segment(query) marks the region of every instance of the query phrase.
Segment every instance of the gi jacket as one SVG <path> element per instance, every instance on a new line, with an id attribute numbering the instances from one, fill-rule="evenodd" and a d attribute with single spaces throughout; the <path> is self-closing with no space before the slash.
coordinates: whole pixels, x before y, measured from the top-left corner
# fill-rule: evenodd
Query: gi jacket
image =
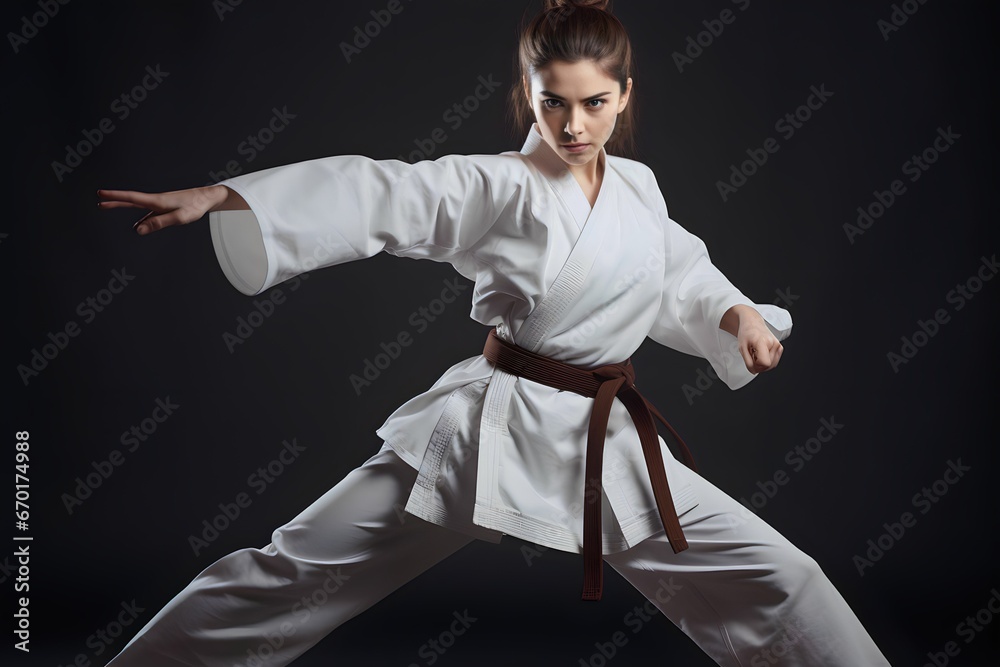
<path id="1" fill-rule="evenodd" d="M 276 167 L 219 181 L 244 197 L 252 211 L 220 211 L 209 214 L 212 242 L 225 276 L 242 294 L 255 295 L 304 272 L 382 253 L 450 263 L 462 275 L 475 282 L 470 316 L 523 348 L 585 368 L 623 361 L 634 353 L 647 336 L 672 349 L 706 358 L 723 383 L 735 390 L 753 379 L 737 349 L 737 338 L 718 328 L 723 314 L 736 303 L 755 307 L 779 341 L 789 336 L 793 321 L 785 309 L 748 300 L 711 262 L 705 244 L 671 219 L 652 171 L 641 163 L 601 152 L 605 176 L 593 209 L 574 176 L 533 125 L 521 150 L 492 155 L 450 155 L 413 164 L 354 155 L 335 156 Z M 481 354 L 455 363 L 427 390 L 398 407 L 375 432 L 419 473 L 404 510 L 424 519 L 495 543 L 505 533 L 558 550 L 581 553 L 585 453 L 588 424 L 594 399 L 542 385 L 494 368 Z M 625 550 L 662 528 L 635 429 L 623 404 L 615 400 L 608 423 L 603 476 L 603 552 Z M 690 484 L 677 475 L 681 465 L 659 437 L 667 475 L 678 516 L 699 502 Z M 656 369 L 637 369 L 637 387 Z"/>

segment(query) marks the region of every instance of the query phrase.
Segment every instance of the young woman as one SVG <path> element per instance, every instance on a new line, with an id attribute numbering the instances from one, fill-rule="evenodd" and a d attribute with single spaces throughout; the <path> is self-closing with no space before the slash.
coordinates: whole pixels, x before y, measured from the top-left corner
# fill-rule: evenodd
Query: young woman
<path id="1" fill-rule="evenodd" d="M 135 226 L 142 235 L 209 216 L 213 245 L 226 276 L 240 292 L 253 296 L 303 272 L 385 253 L 450 263 L 475 284 L 471 318 L 494 327 L 482 353 L 451 366 L 430 389 L 400 406 L 376 432 L 385 440 L 382 449 L 288 523 L 276 529 L 267 547 L 241 549 L 211 564 L 149 621 L 110 663 L 111 667 L 286 665 L 341 624 L 476 538 L 496 542 L 507 533 L 547 547 L 584 554 L 585 599 L 600 599 L 602 560 L 608 562 L 720 665 L 876 666 L 889 664 L 816 562 L 755 515 L 698 475 L 679 440 L 688 468 L 674 458 L 655 428 L 628 359 L 647 336 L 666 346 L 708 359 L 722 381 L 735 390 L 778 364 L 792 324 L 787 310 L 749 300 L 712 264 L 703 242 L 671 220 L 651 169 L 616 154 L 631 137 L 632 52 L 624 27 L 600 2 L 548 2 L 523 31 L 518 55 L 522 76 L 512 95 L 521 122 L 533 120 L 521 150 L 492 155 L 452 155 L 413 164 L 354 155 L 328 157 L 245 174 L 208 187 L 161 193 L 101 190 L 99 208 L 135 207 L 150 210 Z"/>

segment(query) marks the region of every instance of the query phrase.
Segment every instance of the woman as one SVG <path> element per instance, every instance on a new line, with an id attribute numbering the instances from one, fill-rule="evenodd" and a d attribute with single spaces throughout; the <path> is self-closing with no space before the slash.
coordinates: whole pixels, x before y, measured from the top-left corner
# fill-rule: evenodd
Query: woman
<path id="1" fill-rule="evenodd" d="M 241 549 L 211 564 L 155 616 L 110 663 L 110 667 L 188 665 L 286 665 L 342 623 L 476 538 L 497 542 L 504 533 L 584 556 L 585 599 L 600 599 L 603 557 L 720 665 L 888 665 L 886 659 L 815 561 L 754 515 L 673 457 L 656 431 L 627 360 L 647 336 L 672 348 L 707 358 L 722 381 L 735 390 L 778 364 L 792 323 L 787 310 L 750 301 L 712 264 L 703 242 L 671 220 L 651 170 L 638 162 L 614 155 L 631 137 L 632 54 L 625 29 L 600 3 L 551 1 L 523 30 L 519 53 L 520 83 L 512 93 L 520 120 L 534 118 L 521 151 L 492 155 L 452 155 L 412 164 L 348 155 L 301 162 L 228 179 L 209 187 L 155 194 L 100 190 L 100 208 L 135 207 L 150 210 L 135 226 L 142 235 L 209 216 L 213 243 L 226 277 L 244 294 L 255 295 L 306 271 L 372 256 L 380 252 L 449 263 L 476 284 L 471 317 L 494 327 L 482 354 L 454 364 L 430 389 L 400 406 L 376 432 L 386 441 L 381 450 L 274 534 L 266 548 Z"/>

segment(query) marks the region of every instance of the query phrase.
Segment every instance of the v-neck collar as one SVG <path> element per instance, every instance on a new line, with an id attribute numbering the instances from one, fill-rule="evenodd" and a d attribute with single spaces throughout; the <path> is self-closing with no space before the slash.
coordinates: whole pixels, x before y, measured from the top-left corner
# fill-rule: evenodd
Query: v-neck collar
<path id="1" fill-rule="evenodd" d="M 597 158 L 604 160 L 604 172 L 601 186 L 593 206 L 591 206 L 582 187 L 561 157 L 545 141 L 537 127 L 537 123 L 533 123 L 520 152 L 533 162 L 536 166 L 550 181 L 556 192 L 567 205 L 582 230 L 595 210 L 607 199 L 608 179 L 614 177 L 614 170 L 609 162 L 605 147 L 602 146 L 601 155 Z"/>

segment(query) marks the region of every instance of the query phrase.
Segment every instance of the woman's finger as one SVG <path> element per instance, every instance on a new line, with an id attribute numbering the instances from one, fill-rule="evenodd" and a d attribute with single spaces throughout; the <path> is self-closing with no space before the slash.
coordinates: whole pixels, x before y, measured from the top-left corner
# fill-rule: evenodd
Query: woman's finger
<path id="1" fill-rule="evenodd" d="M 160 216 L 147 216 L 137 222 L 134 228 L 139 235 L 145 235 L 171 225 L 165 220 L 168 214 Z"/>
<path id="2" fill-rule="evenodd" d="M 192 220 L 184 219 L 188 216 L 183 216 L 180 210 L 176 209 L 165 213 L 161 213 L 157 215 L 150 215 L 154 212 L 152 212 L 136 223 L 135 228 L 140 235 L 144 235 L 156 231 L 172 226 L 186 224 Z"/>
<path id="3" fill-rule="evenodd" d="M 147 193 L 138 191 L 124 190 L 111 190 L 99 189 L 97 192 L 99 197 L 106 200 L 131 203 L 148 207 L 149 204 L 153 204 L 159 197 L 159 193 Z"/>
<path id="4" fill-rule="evenodd" d="M 767 345 L 762 345 L 757 349 L 761 350 L 757 355 L 757 370 L 761 372 L 773 369 L 777 364 L 780 357 L 780 344 L 775 340 Z"/>
<path id="5" fill-rule="evenodd" d="M 129 202 L 117 201 L 97 201 L 97 207 L 101 209 L 107 209 L 123 207 L 142 208 L 149 208 L 147 207 Z"/>
<path id="6" fill-rule="evenodd" d="M 137 234 L 143 235 L 154 232 L 173 225 L 177 223 L 177 215 L 173 212 L 149 217 L 141 221 L 136 227 Z"/>
<path id="7" fill-rule="evenodd" d="M 766 344 L 757 344 L 752 346 L 755 354 L 753 355 L 755 361 L 754 368 L 754 372 L 758 373 L 767 370 L 771 367 L 771 354 Z"/>
<path id="8" fill-rule="evenodd" d="M 754 353 L 751 351 L 753 347 L 752 343 L 746 347 L 742 346 L 738 346 L 738 350 L 742 357 L 748 370 L 752 373 L 756 374 L 757 372 L 755 369 L 756 362 L 754 358 Z"/>
<path id="9" fill-rule="evenodd" d="M 133 229 L 136 229 L 141 223 L 149 218 L 155 212 L 151 211 L 150 211 L 147 213 L 133 224 Z"/>

